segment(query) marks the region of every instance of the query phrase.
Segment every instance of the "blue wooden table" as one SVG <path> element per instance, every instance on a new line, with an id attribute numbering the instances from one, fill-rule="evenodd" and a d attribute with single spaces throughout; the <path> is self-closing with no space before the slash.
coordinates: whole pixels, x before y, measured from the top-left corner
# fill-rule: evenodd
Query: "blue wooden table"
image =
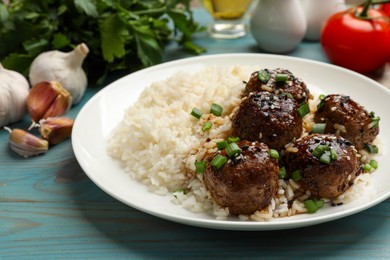
<path id="1" fill-rule="evenodd" d="M 246 232 L 203 229 L 170 222 L 148 215 L 123 204 L 101 191 L 83 172 L 75 159 L 70 140 L 64 142 L 54 147 L 46 155 L 24 159 L 9 150 L 7 142 L 9 134 L 5 131 L 0 131 L 0 259 L 20 259 L 24 258 L 45 259 L 177 259 L 207 258 L 222 259 L 232 258 L 279 259 L 307 258 L 342 259 L 390 259 L 390 199 L 370 209 L 355 215 L 327 223 L 298 229 L 260 232 Z M 260 52 L 251 36 L 233 40 L 211 40 L 205 32 L 196 36 L 196 43 L 207 48 L 209 54 L 238 52 L 253 53 Z M 302 42 L 296 50 L 286 55 L 308 58 L 328 62 L 318 42 Z M 172 43 L 166 48 L 166 61 L 190 56 Z M 99 89 L 90 87 L 81 103 L 71 109 L 68 115 L 75 118 L 79 110 Z M 196 19 L 207 25 L 209 17 L 202 10 L 196 10 Z M 24 121 L 15 124 L 10 127 L 27 127 L 30 120 L 26 117 Z"/>

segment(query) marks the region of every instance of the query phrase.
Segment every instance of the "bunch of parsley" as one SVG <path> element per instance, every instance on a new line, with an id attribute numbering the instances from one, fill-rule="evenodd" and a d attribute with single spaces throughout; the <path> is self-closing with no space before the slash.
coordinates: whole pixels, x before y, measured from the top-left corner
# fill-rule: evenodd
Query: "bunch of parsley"
<path id="1" fill-rule="evenodd" d="M 162 62 L 164 51 L 164 44 L 173 40 L 191 52 L 198 54 L 205 50 L 191 43 L 192 35 L 203 29 L 194 21 L 190 7 L 190 0 L 44 0 L 12 0 L 6 5 L 0 0 L 0 60 L 5 67 L 27 74 L 29 66 L 34 58 L 42 52 L 52 50 L 71 51 L 78 43 L 85 42 L 91 51 L 83 64 L 91 81 L 101 79 L 111 71 L 124 70 L 132 71 Z"/>

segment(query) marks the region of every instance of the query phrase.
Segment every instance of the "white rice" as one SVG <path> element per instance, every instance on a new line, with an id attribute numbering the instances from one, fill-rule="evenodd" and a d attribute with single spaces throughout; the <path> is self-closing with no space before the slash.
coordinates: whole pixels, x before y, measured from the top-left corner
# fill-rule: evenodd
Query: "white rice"
<path id="1" fill-rule="evenodd" d="M 132 177 L 148 186 L 150 190 L 159 194 L 166 194 L 182 188 L 187 182 L 186 168 L 183 162 L 193 148 L 202 146 L 206 139 L 211 136 L 215 138 L 225 130 L 214 126 L 208 134 L 199 135 L 201 125 L 195 118 L 190 115 L 192 108 L 197 107 L 203 111 L 208 112 L 212 103 L 218 103 L 225 109 L 221 117 L 226 119 L 240 101 L 240 93 L 244 86 L 243 80 L 248 80 L 248 76 L 255 68 L 234 67 L 224 68 L 208 67 L 197 73 L 191 74 L 183 72 L 179 72 L 166 80 L 154 83 L 143 92 L 136 103 L 127 110 L 123 119 L 114 131 L 108 145 L 108 153 L 113 157 L 123 162 L 124 168 Z M 225 120 L 214 118 L 216 124 L 221 125 Z M 186 165 L 192 167 L 193 161 L 188 161 Z M 200 123 L 207 119 L 203 118 Z M 224 128 L 229 129 L 229 125 Z"/>
<path id="2" fill-rule="evenodd" d="M 240 67 L 236 66 L 227 68 L 206 67 L 199 72 L 191 74 L 180 72 L 163 81 L 156 82 L 144 90 L 137 102 L 132 105 L 126 112 L 124 118 L 114 130 L 108 145 L 108 152 L 112 157 L 121 161 L 125 170 L 133 178 L 145 184 L 151 191 L 162 195 L 173 194 L 171 201 L 193 212 L 201 212 L 212 211 L 216 219 L 223 220 L 229 216 L 229 209 L 221 208 L 213 202 L 202 181 L 202 175 L 195 174 L 195 161 L 202 160 L 207 153 L 214 153 L 217 149 L 215 143 L 229 136 L 231 129 L 231 121 L 229 117 L 241 101 L 240 95 L 245 85 L 242 81 L 247 81 L 252 72 L 259 67 Z M 299 184 L 291 180 L 279 180 L 279 190 L 268 207 L 249 216 L 237 216 L 240 221 L 267 221 L 273 218 L 285 217 L 307 212 L 303 202 L 311 195 L 307 193 L 295 199 L 295 191 L 299 189 Z M 369 174 L 362 174 L 356 181 L 352 188 L 335 200 L 334 204 L 345 203 L 355 198 L 369 182 Z M 221 118 L 209 114 L 211 103 L 219 103 L 224 109 Z M 199 120 L 189 115 L 194 106 L 205 112 Z M 201 127 L 206 120 L 212 122 L 213 126 L 210 131 L 202 132 Z M 312 124 L 309 120 L 303 124 L 307 131 L 311 130 Z M 309 105 L 314 110 L 318 101 L 315 97 Z M 370 155 L 364 154 L 363 158 L 365 162 Z"/>

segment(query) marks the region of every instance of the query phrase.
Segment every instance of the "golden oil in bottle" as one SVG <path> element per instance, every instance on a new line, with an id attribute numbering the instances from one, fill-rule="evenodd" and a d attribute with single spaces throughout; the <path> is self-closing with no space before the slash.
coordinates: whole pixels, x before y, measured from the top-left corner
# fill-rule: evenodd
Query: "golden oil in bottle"
<path id="1" fill-rule="evenodd" d="M 241 18 L 245 13 L 250 5 L 252 1 L 253 0 L 203 0 L 204 5 L 206 9 L 210 12 L 215 19 L 228 20 L 232 20 Z"/>

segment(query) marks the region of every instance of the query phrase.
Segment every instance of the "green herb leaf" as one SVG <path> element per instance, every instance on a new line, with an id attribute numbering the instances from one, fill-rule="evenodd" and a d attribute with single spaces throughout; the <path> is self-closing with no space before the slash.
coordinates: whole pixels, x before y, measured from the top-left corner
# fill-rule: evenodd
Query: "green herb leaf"
<path id="1" fill-rule="evenodd" d="M 102 40 L 101 45 L 102 50 L 104 59 L 109 62 L 113 62 L 115 57 L 122 58 L 125 54 L 125 41 L 128 34 L 126 27 L 121 20 L 117 15 L 107 16 L 100 24 L 101 40 Z"/>
<path id="2" fill-rule="evenodd" d="M 3 23 L 7 21 L 8 19 L 8 13 L 7 9 L 5 5 L 0 3 L 0 22 Z"/>
<path id="3" fill-rule="evenodd" d="M 136 40 L 137 54 L 141 61 L 143 65 L 148 66 L 155 64 L 161 63 L 163 58 L 162 53 L 162 49 L 155 37 L 150 27 L 148 26 L 132 25 L 134 36 Z"/>
<path id="4" fill-rule="evenodd" d="M 130 72 L 162 62 L 165 47 L 169 41 L 175 41 L 186 50 L 192 53 L 197 54 L 204 52 L 203 48 L 192 43 L 192 36 L 196 33 L 205 29 L 195 22 L 193 18 L 189 0 L 171 0 L 167 1 L 155 0 L 141 1 L 137 0 L 129 1 L 105 0 L 50 0 L 44 1 L 33 0 L 13 1 L 6 5 L 0 0 L 0 59 L 3 64 L 5 60 L 18 67 L 6 67 L 10 69 L 25 73 L 26 64 L 19 62 L 21 57 L 35 57 L 42 52 L 54 49 L 68 52 L 81 42 L 87 43 L 90 51 L 83 65 L 92 84 L 106 77 L 107 73 L 120 69 L 125 69 Z"/>
<path id="5" fill-rule="evenodd" d="M 29 40 L 24 42 L 23 45 L 24 49 L 30 54 L 33 55 L 37 55 L 46 49 L 46 48 L 49 44 L 49 42 L 45 39 L 34 39 L 36 38 Z"/>
<path id="6" fill-rule="evenodd" d="M 80 11 L 83 12 L 89 16 L 94 17 L 98 17 L 98 15 L 99 15 L 95 4 L 94 1 L 90 0 L 74 0 L 75 7 Z"/>
<path id="7" fill-rule="evenodd" d="M 58 34 L 55 34 L 52 41 L 52 45 L 54 49 L 60 49 L 65 47 L 69 45 L 70 44 L 70 40 L 65 35 L 61 33 L 56 33 Z"/>
<path id="8" fill-rule="evenodd" d="M 34 59 L 33 56 L 26 54 L 12 53 L 8 56 L 3 60 L 2 59 L 2 64 L 5 68 L 9 69 L 14 68 L 19 68 L 19 71 L 25 75 L 27 75 L 29 70 L 30 65 Z"/>

